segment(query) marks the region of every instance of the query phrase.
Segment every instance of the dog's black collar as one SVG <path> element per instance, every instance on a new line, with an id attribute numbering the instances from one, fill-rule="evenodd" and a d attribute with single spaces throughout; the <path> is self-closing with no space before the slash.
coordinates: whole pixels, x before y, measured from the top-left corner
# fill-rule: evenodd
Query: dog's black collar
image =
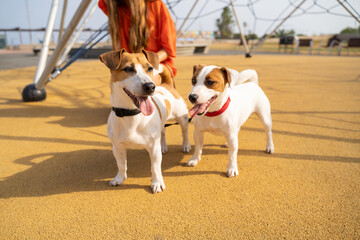
<path id="1" fill-rule="evenodd" d="M 137 109 L 128 109 L 112 107 L 112 109 L 115 113 L 117 117 L 133 116 L 138 114 L 142 112 L 141 111 Z"/>

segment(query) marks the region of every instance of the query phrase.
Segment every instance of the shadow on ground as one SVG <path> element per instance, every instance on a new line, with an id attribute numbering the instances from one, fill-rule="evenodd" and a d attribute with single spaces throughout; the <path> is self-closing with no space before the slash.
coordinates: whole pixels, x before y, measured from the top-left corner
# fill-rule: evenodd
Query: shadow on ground
<path id="1" fill-rule="evenodd" d="M 30 166 L 30 168 L 0 181 L 0 198 L 23 197 L 34 197 L 76 192 L 93 191 L 107 191 L 137 189 L 142 189 L 150 193 L 150 159 L 146 150 L 128 150 L 128 178 L 149 178 L 149 185 L 125 184 L 118 187 L 108 187 L 108 181 L 117 174 L 117 166 L 111 150 L 89 149 L 69 152 L 38 154 L 25 157 L 16 160 L 15 163 Z M 169 146 L 169 152 L 163 156 L 162 169 L 164 177 L 175 177 L 195 175 L 207 175 L 211 174 L 218 175 L 225 177 L 225 172 L 221 171 L 196 171 L 192 168 L 185 167 L 180 161 L 184 158 L 184 154 L 180 150 L 180 146 Z M 240 150 L 238 156 L 242 160 L 246 156 L 256 156 L 266 159 L 270 158 L 295 160 L 330 161 L 360 163 L 360 159 L 346 157 L 280 153 L 271 155 L 267 154 L 260 150 Z M 227 148 L 218 149 L 211 148 L 216 145 L 205 145 L 203 155 L 223 155 L 227 153 Z M 166 172 L 167 170 L 180 165 L 184 166 L 181 171 L 176 171 Z M 186 159 L 191 157 L 191 154 L 187 154 Z M 226 165 L 227 159 L 224 163 L 224 170 Z M 202 161 L 201 164 L 206 164 L 206 161 Z"/>
<path id="2" fill-rule="evenodd" d="M 89 127 L 98 126 L 106 124 L 108 116 L 110 112 L 110 107 L 104 107 L 96 108 L 86 107 L 68 108 L 56 106 L 28 105 L 24 106 L 24 103 L 15 101 L 12 105 L 22 106 L 8 109 L 0 109 L 0 118 L 4 117 L 23 118 L 45 118 L 57 116 L 63 117 L 62 119 L 48 123 L 58 124 L 65 127 Z"/>
<path id="3" fill-rule="evenodd" d="M 102 191 L 134 189 L 138 188 L 150 192 L 150 179 L 151 175 L 150 166 L 150 159 L 146 150 L 128 150 L 128 178 L 149 178 L 149 185 L 124 184 L 118 187 L 108 187 L 108 181 L 116 175 L 117 171 L 116 163 L 111 150 L 88 149 L 70 152 L 57 152 L 41 154 L 37 154 L 17 159 L 14 163 L 30 166 L 30 168 L 22 172 L 15 174 L 0 181 L 0 198 L 45 196 L 66 193 L 89 191 Z M 162 168 L 164 176 L 176 176 L 171 173 L 167 174 L 165 171 L 179 165 L 184 156 L 180 149 L 182 146 L 168 146 L 168 153 L 163 156 Z M 192 174 L 207 174 L 212 173 L 221 174 L 217 172 L 192 172 Z"/>

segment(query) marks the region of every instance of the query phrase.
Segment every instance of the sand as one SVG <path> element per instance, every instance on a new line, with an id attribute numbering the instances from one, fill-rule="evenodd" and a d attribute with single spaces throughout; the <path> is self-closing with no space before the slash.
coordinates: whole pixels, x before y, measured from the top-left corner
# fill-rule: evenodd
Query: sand
<path id="1" fill-rule="evenodd" d="M 181 153 L 181 134 L 179 125 L 167 128 L 167 139 L 169 151 L 163 158 L 162 167 L 166 190 L 159 194 L 152 194 L 150 187 L 150 161 L 146 150 L 128 150 L 128 178 L 122 187 L 108 187 L 108 182 L 117 172 L 116 165 L 106 133 L 106 121 L 110 111 L 109 98 L 109 72 L 98 60 L 75 63 L 46 87 L 48 97 L 45 102 L 25 103 L 21 102 L 21 90 L 33 80 L 35 67 L 0 71 L 0 202 L 0 239 L 245 239 L 356 239 L 360 236 L 360 58 L 340 57 L 277 55 L 259 55 L 249 59 L 239 56 L 205 56 L 177 57 L 176 64 L 179 71 L 176 80 L 177 89 L 186 100 L 191 85 L 192 65 L 201 63 L 212 64 L 238 69 L 254 68 L 258 71 L 260 84 L 272 104 L 273 130 L 275 154 L 271 155 L 265 153 L 265 136 L 262 125 L 256 116 L 251 116 L 239 133 L 239 151 L 238 155 L 239 177 L 226 178 L 227 149 L 223 147 L 225 138 L 206 134 L 202 161 L 193 169 L 185 166 L 192 154 Z M 191 124 L 189 131 L 192 137 L 193 128 Z"/>

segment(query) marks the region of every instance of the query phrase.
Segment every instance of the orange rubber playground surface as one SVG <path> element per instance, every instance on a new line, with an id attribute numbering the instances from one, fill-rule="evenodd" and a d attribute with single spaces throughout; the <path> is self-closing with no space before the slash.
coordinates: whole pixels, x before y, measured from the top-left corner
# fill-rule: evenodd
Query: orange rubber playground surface
<path id="1" fill-rule="evenodd" d="M 256 116 L 252 116 L 245 124 L 239 134 L 239 150 L 238 155 L 239 177 L 226 178 L 227 149 L 223 147 L 226 139 L 209 134 L 205 135 L 205 145 L 201 162 L 194 168 L 184 166 L 193 153 L 185 154 L 181 152 L 181 134 L 179 125 L 167 128 L 168 153 L 163 156 L 162 167 L 166 190 L 159 194 L 151 194 L 150 183 L 150 160 L 146 150 L 128 150 L 128 178 L 122 186 L 110 188 L 107 184 L 117 173 L 116 162 L 112 155 L 110 142 L 106 135 L 106 123 L 110 108 L 109 71 L 97 60 L 76 62 L 46 87 L 48 96 L 45 102 L 23 103 L 21 99 L 21 91 L 27 84 L 32 83 L 35 67 L 0 70 L 0 239 L 280 239 L 359 239 L 360 235 L 360 58 L 343 57 L 278 55 L 256 55 L 249 59 L 239 56 L 203 56 L 177 57 L 176 62 L 178 73 L 175 81 L 178 90 L 186 100 L 189 92 L 193 65 L 202 63 L 223 66 L 239 70 L 250 68 L 257 70 L 260 84 L 272 104 L 273 132 L 275 152 L 272 156 L 265 153 L 265 136 L 262 125 Z M 193 149 L 193 124 L 189 130 Z"/>

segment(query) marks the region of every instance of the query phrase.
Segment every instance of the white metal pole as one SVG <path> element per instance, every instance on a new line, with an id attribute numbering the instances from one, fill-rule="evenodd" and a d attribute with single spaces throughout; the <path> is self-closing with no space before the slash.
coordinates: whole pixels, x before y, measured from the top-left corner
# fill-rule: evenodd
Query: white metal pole
<path id="1" fill-rule="evenodd" d="M 23 42 L 21 29 L 20 27 L 19 30 L 17 31 L 19 31 L 20 45 L 23 45 Z"/>
<path id="2" fill-rule="evenodd" d="M 35 85 L 38 81 L 45 67 L 49 50 L 49 44 L 51 39 L 51 35 L 53 31 L 55 21 L 58 8 L 59 4 L 59 0 L 53 0 L 53 1 L 48 21 L 48 24 L 45 32 L 45 36 L 43 41 L 41 50 L 39 60 L 34 78 Z"/>
<path id="3" fill-rule="evenodd" d="M 60 26 L 58 38 L 58 42 L 60 40 L 63 32 L 64 26 L 65 14 L 66 16 L 67 2 L 69 1 L 65 0 L 64 0 L 62 14 Z"/>
<path id="4" fill-rule="evenodd" d="M 182 24 L 177 32 L 177 36 L 180 36 L 182 29 L 190 16 L 195 7 L 199 1 L 200 0 L 196 0 L 194 4 L 184 20 Z"/>
<path id="5" fill-rule="evenodd" d="M 258 46 L 262 44 L 267 38 L 271 37 L 273 33 L 275 33 L 278 28 L 289 18 L 290 18 L 293 13 L 304 3 L 305 3 L 306 0 L 303 0 L 302 2 L 293 9 L 294 10 L 290 12 L 288 16 L 283 19 L 275 28 L 272 32 L 262 39 L 259 40 L 259 41 L 254 48 L 254 49 Z"/>
<path id="6" fill-rule="evenodd" d="M 355 19 L 359 24 L 360 22 L 360 21 L 347 7 L 339 0 L 337 0 L 342 7 Z"/>
<path id="7" fill-rule="evenodd" d="M 233 13 L 238 27 L 239 31 L 242 41 L 243 44 L 246 52 L 246 57 L 251 57 L 251 55 L 247 44 L 246 39 L 242 32 L 241 26 L 239 21 L 234 7 L 233 2 L 234 1 L 230 0 L 230 5 L 231 3 Z"/>
<path id="8" fill-rule="evenodd" d="M 65 46 L 69 40 L 71 36 L 86 10 L 91 2 L 91 0 L 82 0 L 81 4 L 80 5 L 74 15 L 70 23 L 59 42 L 50 58 L 46 67 L 42 73 L 42 74 L 39 80 L 35 83 L 37 89 L 43 89 L 45 86 L 49 77 L 59 58 L 61 53 L 63 52 Z"/>
<path id="9" fill-rule="evenodd" d="M 97 0 L 93 1 L 93 5 L 87 15 L 84 19 L 79 28 L 75 34 L 71 39 L 69 43 L 66 47 L 59 60 L 56 65 L 57 67 L 64 63 L 66 59 L 68 54 L 75 43 L 83 30 L 86 24 L 92 15 L 95 11 L 97 7 Z"/>
<path id="10" fill-rule="evenodd" d="M 30 29 L 29 34 L 31 45 L 34 45 L 34 43 L 32 35 L 31 23 L 29 9 L 28 0 L 26 0 L 26 8 L 28 24 Z"/>

